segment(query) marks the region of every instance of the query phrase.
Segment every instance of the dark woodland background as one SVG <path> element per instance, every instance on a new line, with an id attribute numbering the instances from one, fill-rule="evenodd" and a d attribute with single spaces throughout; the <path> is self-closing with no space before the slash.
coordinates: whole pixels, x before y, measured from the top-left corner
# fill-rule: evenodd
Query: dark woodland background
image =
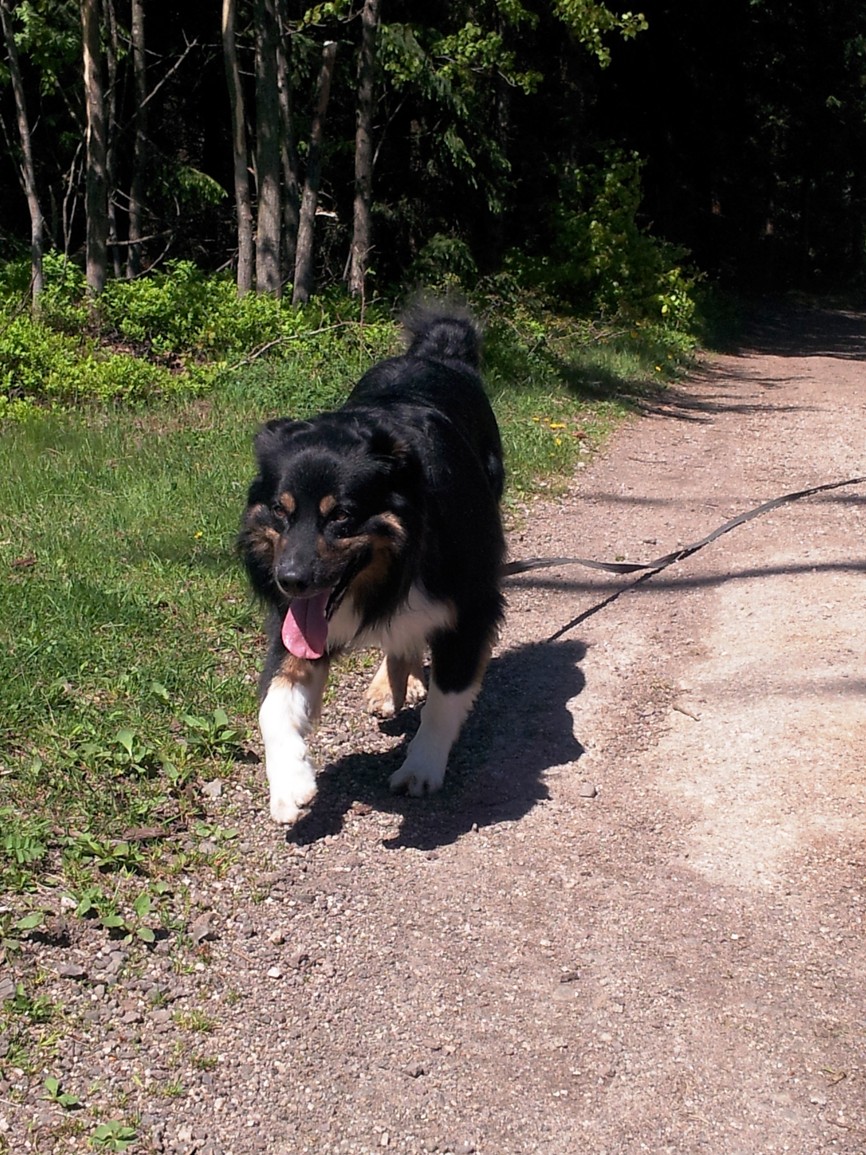
<path id="1" fill-rule="evenodd" d="M 444 4 L 406 0 L 357 0 L 314 5 L 278 0 L 213 0 L 2 0 L 5 46 L 0 92 L 5 159 L 0 166 L 0 259 L 28 253 L 33 215 L 23 191 L 22 111 L 30 133 L 34 190 L 44 222 L 44 245 L 84 259 L 93 218 L 106 206 L 105 276 L 128 277 L 183 257 L 208 270 L 239 268 L 237 158 L 246 179 L 254 237 L 271 242 L 257 252 L 258 288 L 278 293 L 295 280 L 301 202 L 313 188 L 310 291 L 347 281 L 351 292 L 384 293 L 396 285 L 451 275 L 462 280 L 510 269 L 525 280 L 559 269 L 549 280 L 566 295 L 595 213 L 607 212 L 606 231 L 615 246 L 617 213 L 658 240 L 687 249 L 692 265 L 736 289 L 840 288 L 863 280 L 866 212 L 866 5 L 855 0 L 727 0 L 645 0 L 639 14 L 585 0 L 487 0 Z M 227 8 L 238 66 L 243 142 L 233 136 L 224 26 Z M 89 148 L 88 103 L 93 82 L 101 89 L 104 152 Z M 99 31 L 95 70 L 87 86 L 82 63 L 82 26 L 88 15 Z M 358 233 L 358 191 L 368 202 L 367 232 Z M 330 51 L 329 98 L 323 108 L 321 86 Z M 20 75 L 20 99 L 16 100 L 10 39 Z M 366 160 L 359 128 L 367 110 Z M 271 225 L 258 213 L 271 197 Z"/>

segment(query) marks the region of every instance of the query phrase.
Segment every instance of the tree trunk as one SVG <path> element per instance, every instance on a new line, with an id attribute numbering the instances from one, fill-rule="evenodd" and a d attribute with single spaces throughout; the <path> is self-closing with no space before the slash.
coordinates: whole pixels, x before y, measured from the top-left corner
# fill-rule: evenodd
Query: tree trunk
<path id="1" fill-rule="evenodd" d="M 373 153 L 372 130 L 374 106 L 374 84 L 376 57 L 376 37 L 379 19 L 380 0 L 365 0 L 361 20 L 361 44 L 359 53 L 355 150 L 355 189 L 352 238 L 348 278 L 349 292 L 354 296 L 364 296 L 365 283 L 372 243 L 372 222 L 371 218 Z"/>
<path id="2" fill-rule="evenodd" d="M 287 0 L 277 0 L 277 11 L 279 26 L 277 42 L 277 65 L 279 101 L 281 121 L 281 159 L 283 183 L 283 243 L 285 259 L 285 268 L 293 273 L 295 263 L 299 222 L 300 198 L 299 165 L 294 129 L 291 95 L 291 81 L 289 65 L 289 47 L 291 43 L 287 7 Z"/>
<path id="3" fill-rule="evenodd" d="M 8 0 L 0 0 L 0 20 L 7 47 L 8 61 L 14 96 L 21 148 L 20 177 L 27 201 L 31 225 L 31 294 L 34 310 L 38 312 L 40 296 L 44 287 L 43 266 L 44 234 L 44 221 L 37 193 L 30 129 L 23 85 Z"/>
<path id="4" fill-rule="evenodd" d="M 105 56 L 107 77 L 106 96 L 106 169 L 108 228 L 108 242 L 115 279 L 121 276 L 120 248 L 117 243 L 118 239 L 115 190 L 116 186 L 115 149 L 117 123 L 118 30 L 113 0 L 102 0 L 108 31 Z"/>
<path id="5" fill-rule="evenodd" d="M 128 237 L 129 243 L 126 274 L 129 279 L 137 277 L 142 270 L 142 219 L 147 138 L 147 117 L 146 113 L 147 81 L 143 0 L 131 0 L 131 41 L 135 97 L 133 162 L 129 201 Z"/>
<path id="6" fill-rule="evenodd" d="M 105 286 L 108 228 L 106 157 L 106 133 L 104 99 L 101 71 L 99 0 L 80 0 L 83 38 L 84 81 L 86 109 L 86 278 L 89 296 L 97 297 Z"/>
<path id="7" fill-rule="evenodd" d="M 337 42 L 329 41 L 323 45 L 322 63 L 317 85 L 314 111 L 312 120 L 305 181 L 301 205 L 292 304 L 305 304 L 309 299 L 313 285 L 314 224 L 321 174 L 321 152 L 325 121 L 337 49 Z"/>
<path id="8" fill-rule="evenodd" d="M 256 288 L 259 293 L 268 293 L 278 296 L 281 289 L 280 262 L 281 202 L 280 173 L 280 111 L 277 78 L 277 26 L 275 0 L 255 0 L 256 47 L 256 168 L 257 190 L 256 265 Z"/>
<path id="9" fill-rule="evenodd" d="M 231 114 L 235 202 L 236 206 L 238 247 L 237 282 L 238 295 L 242 296 L 253 287 L 253 242 L 252 213 L 248 169 L 248 156 L 243 94 L 236 45 L 236 0 L 223 0 L 222 13 L 222 40 Z"/>

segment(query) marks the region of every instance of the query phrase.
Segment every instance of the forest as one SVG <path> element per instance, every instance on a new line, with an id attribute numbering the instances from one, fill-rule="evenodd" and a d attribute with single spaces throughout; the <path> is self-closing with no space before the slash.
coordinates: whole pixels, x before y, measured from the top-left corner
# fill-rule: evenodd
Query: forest
<path id="1" fill-rule="evenodd" d="M 577 311 L 657 307 L 660 283 L 682 266 L 741 292 L 855 286 L 864 273 L 866 210 L 866 3 L 819 0 L 800 6 L 781 0 L 733 0 L 723 5 L 681 0 L 645 0 L 639 12 L 596 0 L 465 0 L 445 5 L 405 0 L 228 0 L 206 4 L 166 0 L 0 0 L 4 46 L 0 87 L 4 158 L 0 170 L 0 261 L 31 260 L 31 288 L 38 297 L 43 254 L 62 253 L 83 270 L 91 297 L 113 280 L 128 280 L 187 261 L 206 272 L 230 272 L 240 295 L 250 290 L 303 302 L 342 285 L 350 297 L 386 297 L 414 284 L 471 284 L 503 273 Z"/>

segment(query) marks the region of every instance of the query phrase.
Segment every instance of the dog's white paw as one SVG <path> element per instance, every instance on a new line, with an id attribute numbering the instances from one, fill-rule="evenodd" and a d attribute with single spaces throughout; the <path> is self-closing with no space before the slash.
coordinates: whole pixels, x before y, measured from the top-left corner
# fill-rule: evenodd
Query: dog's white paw
<path id="1" fill-rule="evenodd" d="M 284 773 L 277 776 L 270 774 L 270 813 L 273 820 L 281 825 L 291 825 L 295 823 L 314 798 L 317 791 L 313 767 L 307 762 L 294 765 L 290 773 Z"/>
<path id="2" fill-rule="evenodd" d="M 437 792 L 441 787 L 444 781 L 446 767 L 429 761 L 424 762 L 412 757 L 411 752 L 404 763 L 389 779 L 390 789 L 394 792 L 407 791 L 412 797 L 420 797 Z"/>

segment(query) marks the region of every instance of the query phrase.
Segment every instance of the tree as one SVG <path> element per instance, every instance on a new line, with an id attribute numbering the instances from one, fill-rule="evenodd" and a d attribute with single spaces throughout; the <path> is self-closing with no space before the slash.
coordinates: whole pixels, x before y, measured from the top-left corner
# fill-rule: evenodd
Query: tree
<path id="1" fill-rule="evenodd" d="M 353 296 L 363 296 L 370 252 L 372 247 L 373 122 L 374 103 L 374 84 L 376 64 L 376 34 L 379 22 L 380 0 L 364 0 L 361 18 L 361 43 L 359 52 L 355 148 L 355 189 L 352 238 L 349 261 L 348 288 Z"/>
<path id="2" fill-rule="evenodd" d="M 142 218 L 144 194 L 145 168 L 147 152 L 147 102 L 148 98 L 144 19 L 144 0 L 131 0 L 131 39 L 135 105 L 133 114 L 134 142 L 128 216 L 128 241 L 127 276 L 131 278 L 138 276 L 142 268 Z"/>
<path id="3" fill-rule="evenodd" d="M 290 53 L 292 38 L 287 9 L 287 0 L 277 0 L 277 13 L 279 28 L 277 39 L 277 78 L 280 113 L 281 157 L 283 184 L 283 230 L 285 261 L 285 268 L 293 273 L 295 265 L 300 206 L 299 164 L 297 152 L 293 114 L 292 88 L 290 70 Z"/>
<path id="4" fill-rule="evenodd" d="M 329 40 L 323 45 L 321 67 L 317 84 L 311 128 L 303 193 L 301 204 L 292 303 L 303 304 L 308 301 L 313 289 L 314 226 L 321 176 L 321 157 L 325 123 L 336 57 L 337 43 Z"/>
<path id="5" fill-rule="evenodd" d="M 98 296 L 104 288 L 106 277 L 107 243 L 109 230 L 108 203 L 106 118 L 101 66 L 99 0 L 81 0 L 86 118 L 86 276 L 88 291 L 92 297 Z"/>
<path id="6" fill-rule="evenodd" d="M 222 11 L 222 41 L 230 107 L 234 191 L 237 222 L 237 243 L 238 249 L 236 281 L 239 296 L 247 293 L 253 286 L 254 250 L 253 245 L 253 219 L 248 170 L 248 149 L 245 122 L 244 98 L 237 52 L 236 33 L 236 0 L 223 0 Z"/>
<path id="7" fill-rule="evenodd" d="M 37 190 L 31 135 L 23 82 L 8 0 L 0 0 L 0 20 L 5 41 L 16 110 L 21 151 L 20 168 L 20 177 L 27 201 L 31 225 L 31 295 L 34 307 L 38 311 L 39 299 L 44 286 L 43 272 L 44 220 Z"/>
<path id="8" fill-rule="evenodd" d="M 277 56 L 277 22 L 275 0 L 255 0 L 256 51 L 255 55 L 256 95 L 256 175 L 257 197 L 256 236 L 256 290 L 279 296 L 281 287 L 280 264 L 281 191 L 280 178 L 280 130 L 281 120 L 278 87 Z"/>

